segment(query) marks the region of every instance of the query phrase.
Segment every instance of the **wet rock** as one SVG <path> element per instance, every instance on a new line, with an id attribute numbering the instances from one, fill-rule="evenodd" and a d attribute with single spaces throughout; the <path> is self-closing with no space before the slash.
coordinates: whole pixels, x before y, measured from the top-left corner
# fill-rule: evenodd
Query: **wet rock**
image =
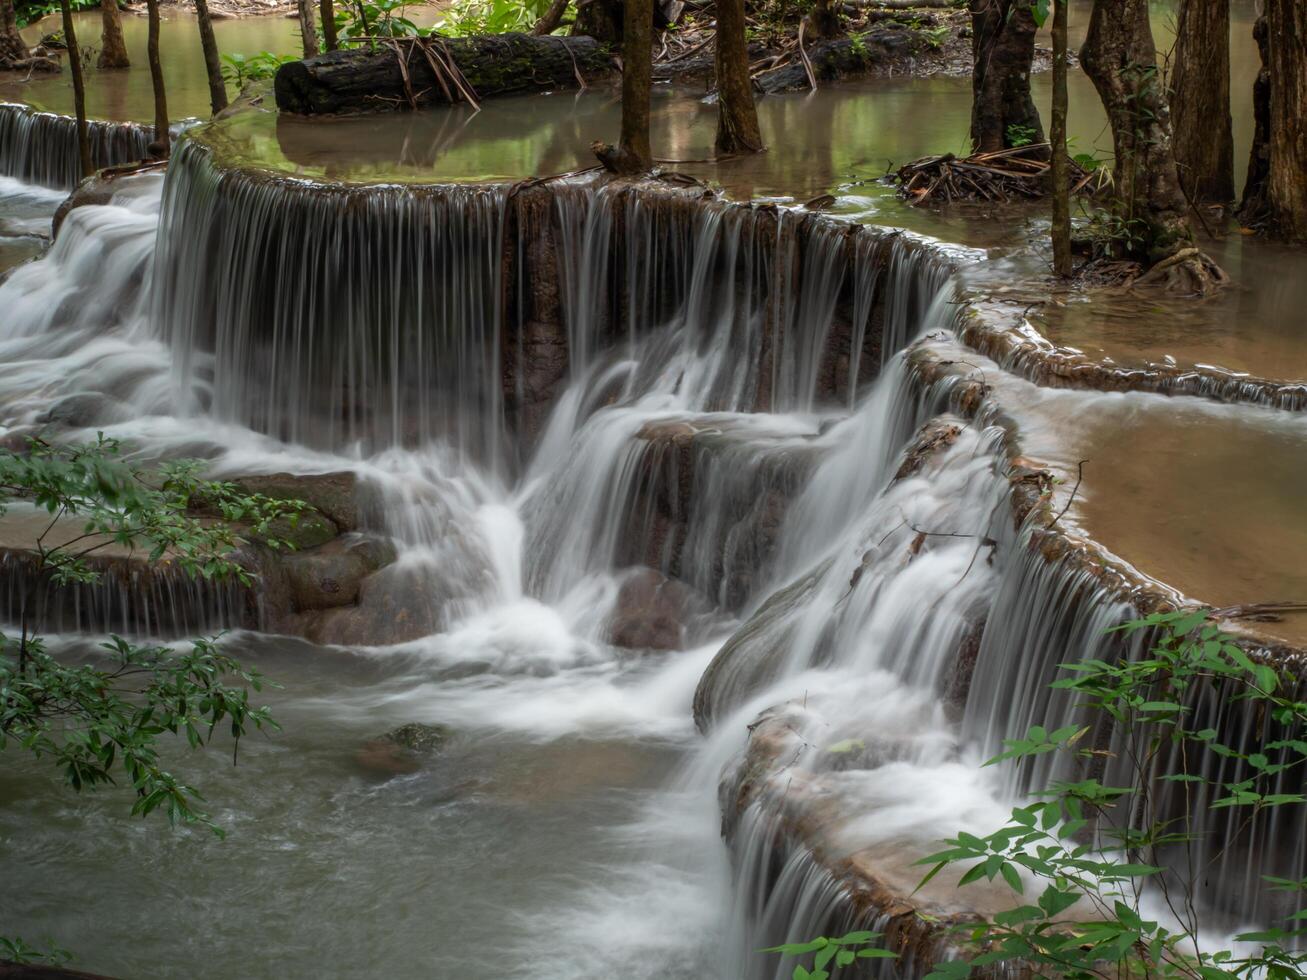
<path id="1" fill-rule="evenodd" d="M 56 401 L 43 413 L 37 416 L 35 420 L 40 425 L 58 425 L 76 429 L 120 421 L 128 415 L 125 407 L 115 399 L 98 392 L 84 392 L 67 396 Z"/>
<path id="2" fill-rule="evenodd" d="M 905 479 L 921 471 L 927 462 L 954 444 L 964 428 L 960 421 L 944 417 L 939 417 L 926 423 L 903 454 L 901 463 L 893 478 L 897 481 Z"/>
<path id="3" fill-rule="evenodd" d="M 692 619 L 707 611 L 709 604 L 686 585 L 668 578 L 655 570 L 646 568 L 633 571 L 625 579 L 619 591 L 614 612 L 608 626 L 607 641 L 615 646 L 631 649 L 668 651 L 686 648 Z"/>
<path id="4" fill-rule="evenodd" d="M 285 564 L 290 600 L 297 612 L 327 609 L 356 604 L 362 584 L 366 577 L 394 561 L 396 552 L 390 543 L 379 539 L 352 535 L 346 538 L 339 538 L 304 553 L 286 555 Z"/>
<path id="5" fill-rule="evenodd" d="M 158 169 L 164 165 L 162 162 L 149 162 L 140 164 L 132 164 L 104 168 L 81 180 L 74 189 L 57 208 L 52 221 L 52 237 L 56 238 L 63 223 L 69 213 L 75 208 L 88 205 L 105 205 L 110 203 L 115 192 L 116 181 L 126 176 Z"/>
<path id="6" fill-rule="evenodd" d="M 409 774 L 421 770 L 424 759 L 441 751 L 453 736 L 453 731 L 446 726 L 417 723 L 407 723 L 365 743 L 358 752 L 356 759 L 360 766 L 371 772 L 385 776 Z"/>
<path id="7" fill-rule="evenodd" d="M 314 642 L 353 646 L 377 646 L 406 642 L 435 632 L 442 626 L 444 605 L 448 597 L 443 594 L 435 577 L 420 569 L 390 565 L 369 576 L 359 583 L 357 598 L 353 604 L 314 612 L 300 619 L 297 631 Z"/>
<path id="8" fill-rule="evenodd" d="M 303 475 L 283 473 L 241 477 L 231 481 L 248 494 L 260 494 L 278 500 L 301 500 L 331 521 L 341 533 L 360 530 L 361 520 L 360 490 L 356 474 L 348 471 Z"/>

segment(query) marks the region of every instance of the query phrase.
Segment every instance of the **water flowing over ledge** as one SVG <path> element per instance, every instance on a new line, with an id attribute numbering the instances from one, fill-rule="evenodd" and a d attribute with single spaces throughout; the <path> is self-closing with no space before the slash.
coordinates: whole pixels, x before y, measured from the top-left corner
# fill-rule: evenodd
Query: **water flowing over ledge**
<path id="1" fill-rule="evenodd" d="M 49 254 L 0 285 L 0 301 L 17 316 L 1 340 L 6 420 L 76 432 L 117 425 L 154 455 L 198 454 L 239 475 L 289 469 L 283 484 L 306 496 L 312 479 L 351 487 L 310 501 L 330 527 L 288 566 L 262 567 L 262 627 L 350 645 L 396 643 L 395 656 L 452 660 L 460 669 L 549 678 L 610 665 L 605 645 L 621 634 L 633 648 L 687 650 L 731 632 L 699 679 L 694 708 L 705 738 L 692 778 L 717 787 L 734 871 L 733 946 L 753 977 L 788 976 L 790 965 L 752 955 L 761 946 L 861 924 L 884 929 L 912 975 L 941 955 L 940 931 L 915 912 L 962 918 L 1001 897 L 938 887 L 912 900 L 911 859 L 934 838 L 1004 819 L 1009 802 L 1051 774 L 1029 765 L 1000 782 L 977 768 L 1002 739 L 1073 711 L 1046 687 L 1061 661 L 1133 654 L 1103 630 L 1129 617 L 1183 601 L 1059 520 L 1054 472 L 1021 454 L 1000 367 L 961 343 L 986 313 L 959 304 L 953 272 L 978 255 L 892 230 L 852 226 L 803 211 L 726 203 L 697 186 L 576 180 L 416 187 L 335 185 L 223 166 L 199 138 L 181 142 L 161 194 L 152 175 L 107 206 L 77 208 Z M 1247 854 L 1290 838 L 1271 822 L 1245 829 L 1214 822 L 1211 840 L 1237 842 L 1211 875 L 1207 898 L 1219 910 L 1265 915 L 1270 901 L 1247 877 Z M 159 610 L 126 627 L 164 631 L 165 610 L 193 600 L 137 591 L 84 600 L 71 614 L 77 625 L 107 627 L 124 603 Z M 1234 745 L 1254 734 L 1257 721 L 1201 700 L 1193 710 Z M 249 622 L 248 598 L 204 599 L 178 623 Z M 0 564 L 9 596 L 24 574 L 20 553 Z M 649 592 L 659 605 L 637 622 L 623 602 Z M 1300 654 L 1248 641 L 1257 656 L 1284 662 Z M 480 643 L 495 652 L 492 667 L 465 659 Z M 69 305 L 91 283 L 100 302 Z M 341 590 L 343 561 L 358 579 Z M 106 276 L 100 255 L 122 264 Z"/>
<path id="2" fill-rule="evenodd" d="M 75 118 L 36 110 L 22 104 L 0 103 L 0 174 L 51 187 L 72 189 L 82 178 L 77 147 L 77 123 Z M 93 164 L 97 169 L 136 162 L 147 156 L 149 144 L 153 138 L 153 128 L 135 123 L 88 120 L 87 124 Z"/>

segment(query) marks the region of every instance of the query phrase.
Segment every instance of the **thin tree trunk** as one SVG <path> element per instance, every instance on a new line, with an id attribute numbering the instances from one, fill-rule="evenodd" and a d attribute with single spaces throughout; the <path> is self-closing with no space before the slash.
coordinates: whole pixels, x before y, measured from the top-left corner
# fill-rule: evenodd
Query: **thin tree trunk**
<path id="1" fill-rule="evenodd" d="M 222 77 L 220 59 L 206 0 L 195 0 L 198 27 L 200 36 L 209 88 L 212 115 L 216 115 L 229 105 L 224 81 Z"/>
<path id="2" fill-rule="evenodd" d="M 0 0 L 0 67 L 13 65 L 26 60 L 29 56 L 29 51 L 20 34 L 13 0 Z"/>
<path id="3" fill-rule="evenodd" d="M 1191 202 L 1227 205 L 1234 199 L 1233 138 L 1230 102 L 1229 0 L 1183 0 L 1179 13 L 1172 92 L 1175 153 L 1181 184 Z"/>
<path id="4" fill-rule="evenodd" d="M 159 46 L 160 22 L 158 0 L 147 0 L 148 20 L 147 58 L 150 70 L 154 101 L 154 121 L 155 137 L 153 151 L 160 157 L 170 156 L 170 147 L 169 116 L 167 106 L 165 83 L 161 65 Z"/>
<path id="5" fill-rule="evenodd" d="M 970 134 L 975 152 L 989 152 L 1024 143 L 1043 143 L 1044 133 L 1031 93 L 1030 82 L 1037 26 L 1030 0 L 970 0 L 973 58 L 973 102 Z"/>
<path id="6" fill-rule="evenodd" d="M 102 32 L 101 50 L 97 62 L 97 67 L 101 69 L 119 69 L 130 68 L 130 61 L 122 32 L 121 15 L 116 0 L 101 0 Z"/>
<path id="7" fill-rule="evenodd" d="M 77 123 L 77 141 L 82 176 L 88 176 L 94 173 L 85 108 L 85 91 L 81 57 L 76 37 L 70 0 L 61 0 L 61 6 L 64 35 L 73 83 L 75 112 Z"/>
<path id="8" fill-rule="evenodd" d="M 718 96 L 718 122 L 715 147 L 719 153 L 730 154 L 762 151 L 763 147 L 749 70 L 748 49 L 745 31 L 745 10 L 743 0 L 716 0 L 715 61 Z"/>
<path id="9" fill-rule="evenodd" d="M 1053 268 L 1056 275 L 1065 278 L 1072 274 L 1070 199 L 1067 135 L 1068 97 L 1067 79 L 1068 17 L 1067 0 L 1053 0 L 1052 43 L 1053 47 L 1051 133 L 1052 225 Z"/>
<path id="10" fill-rule="evenodd" d="M 647 172 L 652 169 L 650 121 L 652 71 L 652 31 L 653 13 L 651 0 L 627 0 L 623 17 L 622 72 L 622 114 L 620 140 L 617 148 L 596 143 L 594 150 L 603 164 L 614 172 L 633 175 Z"/>
<path id="11" fill-rule="evenodd" d="M 1307 244 L 1307 111 L 1307 6 L 1301 0 L 1266 0 L 1267 42 L 1267 65 L 1269 72 L 1269 170 L 1267 183 L 1268 231 L 1276 237 L 1292 242 Z"/>
<path id="12" fill-rule="evenodd" d="M 1239 215 L 1240 221 L 1246 226 L 1257 226 L 1265 221 L 1267 206 L 1266 199 L 1270 169 L 1271 86 L 1270 82 L 1267 20 L 1264 14 L 1255 23 L 1253 34 L 1260 53 L 1261 67 L 1253 87 L 1254 134 Z"/>
<path id="13" fill-rule="evenodd" d="M 532 28 L 531 34 L 538 36 L 545 36 L 553 33 L 558 28 L 571 0 L 552 0 L 549 7 Z"/>
<path id="14" fill-rule="evenodd" d="M 297 0 L 297 10 L 301 33 L 303 56 L 307 58 L 314 57 L 319 53 L 319 49 L 312 0 Z"/>
<path id="15" fill-rule="evenodd" d="M 325 51 L 333 51 L 339 48 L 336 29 L 334 6 L 333 0 L 319 0 L 319 10 L 323 33 Z"/>

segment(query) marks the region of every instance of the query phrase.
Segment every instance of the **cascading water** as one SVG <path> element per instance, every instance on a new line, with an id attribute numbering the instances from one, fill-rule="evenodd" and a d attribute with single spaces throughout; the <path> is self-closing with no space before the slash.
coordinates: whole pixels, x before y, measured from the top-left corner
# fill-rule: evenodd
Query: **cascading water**
<path id="1" fill-rule="evenodd" d="M 975 256 L 894 231 L 851 227 L 817 215 L 703 199 L 701 190 L 576 180 L 487 187 L 338 187 L 221 168 L 199 140 L 182 140 L 167 173 L 122 185 L 109 205 L 74 208 L 50 253 L 2 282 L 0 405 L 8 428 L 58 424 L 69 438 L 103 428 L 146 458 L 201 454 L 221 473 L 355 474 L 368 489 L 363 530 L 390 538 L 399 558 L 369 580 L 391 616 L 427 610 L 405 642 L 366 648 L 367 636 L 347 642 L 345 689 L 312 700 L 335 705 L 330 726 L 356 738 L 388 719 L 447 723 L 465 734 L 459 772 L 356 786 L 346 779 L 306 795 L 329 803 L 306 818 L 298 801 L 249 874 L 370 882 L 321 918 L 334 929 L 267 951 L 267 976 L 306 955 L 330 957 L 334 968 L 402 976 L 469 969 L 491 950 L 507 976 L 780 978 L 792 965 L 755 954 L 760 946 L 885 917 L 884 898 L 912 891 L 910 860 L 962 826 L 988 830 L 1041 774 L 1027 770 L 1005 783 L 978 762 L 1001 739 L 1067 709 L 1046 687 L 1057 662 L 1107 650 L 1102 630 L 1131 614 L 1123 597 L 1071 560 L 1048 560 L 1035 528 L 1016 524 L 1008 471 L 1012 436 L 990 408 L 964 413 L 955 379 L 927 383 L 901 350 L 924 333 L 957 325 L 952 271 Z M 381 950 L 354 932 L 349 901 L 373 910 L 395 892 L 367 869 L 411 870 L 428 840 L 457 855 L 443 907 L 388 908 L 397 925 Z M 637 617 L 677 621 L 675 653 L 621 649 L 614 639 Z M 938 950 L 896 919 L 910 973 Z M 322 834 L 329 871 L 290 844 L 306 824 Z M 434 814 L 413 834 L 392 831 L 395 809 Z M 366 806 L 378 833 L 360 845 L 350 815 Z M 81 628 L 109 628 L 117 620 L 98 607 L 75 619 Z M 942 877 L 924 900 L 958 903 Z M 293 720 L 312 726 L 311 711 L 292 701 Z M 185 879 L 195 858 L 168 852 Z M 516 883 L 511 896 L 493 890 L 498 875 Z"/>
<path id="2" fill-rule="evenodd" d="M 0 174 L 51 187 L 71 189 L 82 177 L 77 146 L 77 120 L 71 117 L 36 111 L 25 105 L 0 102 Z M 135 162 L 146 158 L 153 129 L 133 123 L 88 120 L 87 128 L 93 166 L 97 169 Z"/>

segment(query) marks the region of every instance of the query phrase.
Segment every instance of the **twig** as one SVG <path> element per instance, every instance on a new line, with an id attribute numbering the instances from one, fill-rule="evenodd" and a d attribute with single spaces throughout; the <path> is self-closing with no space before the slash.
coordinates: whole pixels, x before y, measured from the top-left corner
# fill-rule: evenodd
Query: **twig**
<path id="1" fill-rule="evenodd" d="M 1078 471 L 1078 475 L 1076 483 L 1064 507 L 1048 526 L 1049 529 L 1053 528 L 1060 520 L 1070 508 L 1076 497 L 1083 478 L 1083 467 L 1088 460 L 1080 460 L 1077 465 Z"/>

